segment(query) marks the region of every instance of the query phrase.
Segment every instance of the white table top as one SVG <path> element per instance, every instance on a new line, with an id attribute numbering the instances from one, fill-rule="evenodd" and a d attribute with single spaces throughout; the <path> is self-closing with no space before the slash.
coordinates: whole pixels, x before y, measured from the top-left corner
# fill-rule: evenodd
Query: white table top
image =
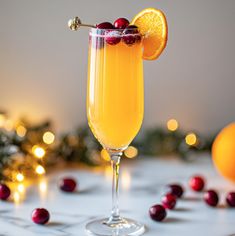
<path id="1" fill-rule="evenodd" d="M 168 218 L 163 222 L 155 222 L 150 219 L 148 213 L 149 207 L 154 204 L 159 203 L 162 189 L 165 184 L 173 182 L 182 182 L 186 187 L 188 179 L 192 174 L 199 173 L 205 175 L 208 181 L 208 187 L 213 187 L 224 193 L 235 188 L 235 186 L 218 176 L 207 157 L 201 156 L 194 163 L 188 163 L 177 160 L 166 160 L 155 158 L 139 158 L 139 160 L 132 160 L 124 163 L 121 169 L 122 173 L 121 180 L 120 206 L 122 215 L 141 221 L 146 225 L 147 231 L 144 235 L 149 236 L 163 235 L 196 236 L 200 235 L 217 236 L 228 236 L 235 235 L 235 209 L 228 209 L 222 205 L 215 209 L 209 207 L 201 200 L 202 194 L 198 194 L 194 193 L 187 188 L 184 199 L 178 201 L 176 210 L 168 211 Z M 82 170 L 57 171 L 57 172 L 44 179 L 39 190 L 39 186 L 32 186 L 27 188 L 24 201 L 18 204 L 10 202 L 0 202 L 0 236 L 37 236 L 41 235 L 46 236 L 82 236 L 86 235 L 84 229 L 85 223 L 94 217 L 107 216 L 109 213 L 111 201 L 111 180 L 109 172 L 103 173 L 98 173 Z M 67 175 L 75 177 L 80 183 L 79 187 L 80 191 L 70 194 L 63 193 L 58 189 L 57 184 L 59 178 Z M 33 209 L 38 207 L 44 207 L 48 209 L 51 215 L 50 223 L 44 226 L 40 226 L 32 223 L 30 215 Z M 224 202 L 223 198 L 220 202 Z"/>

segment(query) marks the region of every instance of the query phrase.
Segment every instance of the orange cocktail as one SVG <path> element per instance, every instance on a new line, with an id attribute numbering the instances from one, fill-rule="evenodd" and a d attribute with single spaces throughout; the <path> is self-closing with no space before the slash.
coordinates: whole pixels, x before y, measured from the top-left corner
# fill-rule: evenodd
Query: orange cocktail
<path id="1" fill-rule="evenodd" d="M 107 148 L 118 149 L 127 147 L 139 131 L 142 123 L 144 111 L 144 94 L 142 48 L 141 40 L 135 43 L 131 46 L 122 41 L 115 45 L 111 45 L 105 42 L 105 35 L 100 35 L 95 28 L 90 34 L 90 43 L 88 65 L 88 80 L 87 103 L 87 113 L 89 125 L 91 128 L 94 134 L 101 144 Z"/>

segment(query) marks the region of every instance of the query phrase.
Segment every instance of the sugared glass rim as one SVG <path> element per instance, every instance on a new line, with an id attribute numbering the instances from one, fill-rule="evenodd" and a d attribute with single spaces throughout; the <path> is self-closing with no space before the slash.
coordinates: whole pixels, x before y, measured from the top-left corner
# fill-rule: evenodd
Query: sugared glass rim
<path id="1" fill-rule="evenodd" d="M 113 32 L 118 32 L 123 33 L 124 29 L 105 29 L 91 28 L 89 32 L 89 35 L 93 37 L 100 37 L 104 38 L 109 37 L 111 36 L 106 33 Z M 143 35 L 139 33 L 130 33 L 128 34 L 117 34 L 113 36 L 119 38 L 120 36 L 120 38 L 124 36 L 126 37 L 127 36 L 139 36 L 143 37 Z M 132 28 L 128 29 L 128 31 L 136 31 L 136 29 Z"/>

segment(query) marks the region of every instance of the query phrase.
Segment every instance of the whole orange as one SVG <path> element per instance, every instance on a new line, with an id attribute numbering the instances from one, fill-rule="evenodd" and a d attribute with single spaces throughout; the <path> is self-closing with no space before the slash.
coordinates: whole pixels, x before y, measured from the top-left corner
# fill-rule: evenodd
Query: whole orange
<path id="1" fill-rule="evenodd" d="M 219 173 L 224 177 L 234 182 L 235 182 L 235 122 L 234 122 L 222 129 L 215 139 L 212 148 L 212 158 L 215 166 Z"/>

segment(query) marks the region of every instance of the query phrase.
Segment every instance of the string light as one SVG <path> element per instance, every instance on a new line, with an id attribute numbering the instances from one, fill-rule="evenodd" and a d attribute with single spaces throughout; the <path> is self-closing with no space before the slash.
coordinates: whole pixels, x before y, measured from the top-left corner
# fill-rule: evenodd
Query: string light
<path id="1" fill-rule="evenodd" d="M 106 151 L 108 150 L 102 149 L 101 151 L 101 155 L 102 159 L 108 162 L 109 160 L 110 162 L 110 156 L 108 152 Z"/>
<path id="2" fill-rule="evenodd" d="M 133 146 L 129 146 L 124 152 L 125 156 L 128 158 L 135 158 L 138 154 L 138 149 Z"/>
<path id="3" fill-rule="evenodd" d="M 32 151 L 34 155 L 38 158 L 40 158 L 44 157 L 45 153 L 45 150 L 41 147 L 37 145 L 35 145 L 32 147 Z"/>
<path id="4" fill-rule="evenodd" d="M 20 125 L 16 128 L 16 132 L 18 136 L 23 137 L 25 136 L 26 132 L 27 131 L 25 127 L 21 125 Z"/>
<path id="5" fill-rule="evenodd" d="M 43 166 L 39 165 L 38 165 L 35 170 L 37 174 L 41 175 L 45 173 L 45 170 Z"/>
<path id="6" fill-rule="evenodd" d="M 44 133 L 43 136 L 43 142 L 47 144 L 52 144 L 54 142 L 55 138 L 55 136 L 52 132 L 48 131 Z"/>
<path id="7" fill-rule="evenodd" d="M 173 131 L 172 132 L 177 130 L 179 126 L 178 121 L 174 119 L 171 119 L 167 121 L 167 128 L 169 131 Z"/>
<path id="8" fill-rule="evenodd" d="M 22 182 L 24 179 L 24 175 L 22 173 L 18 173 L 16 176 L 17 181 Z"/>
<path id="9" fill-rule="evenodd" d="M 197 141 L 197 137 L 195 133 L 190 133 L 186 135 L 185 140 L 186 144 L 187 144 L 191 146 L 196 145 Z"/>

